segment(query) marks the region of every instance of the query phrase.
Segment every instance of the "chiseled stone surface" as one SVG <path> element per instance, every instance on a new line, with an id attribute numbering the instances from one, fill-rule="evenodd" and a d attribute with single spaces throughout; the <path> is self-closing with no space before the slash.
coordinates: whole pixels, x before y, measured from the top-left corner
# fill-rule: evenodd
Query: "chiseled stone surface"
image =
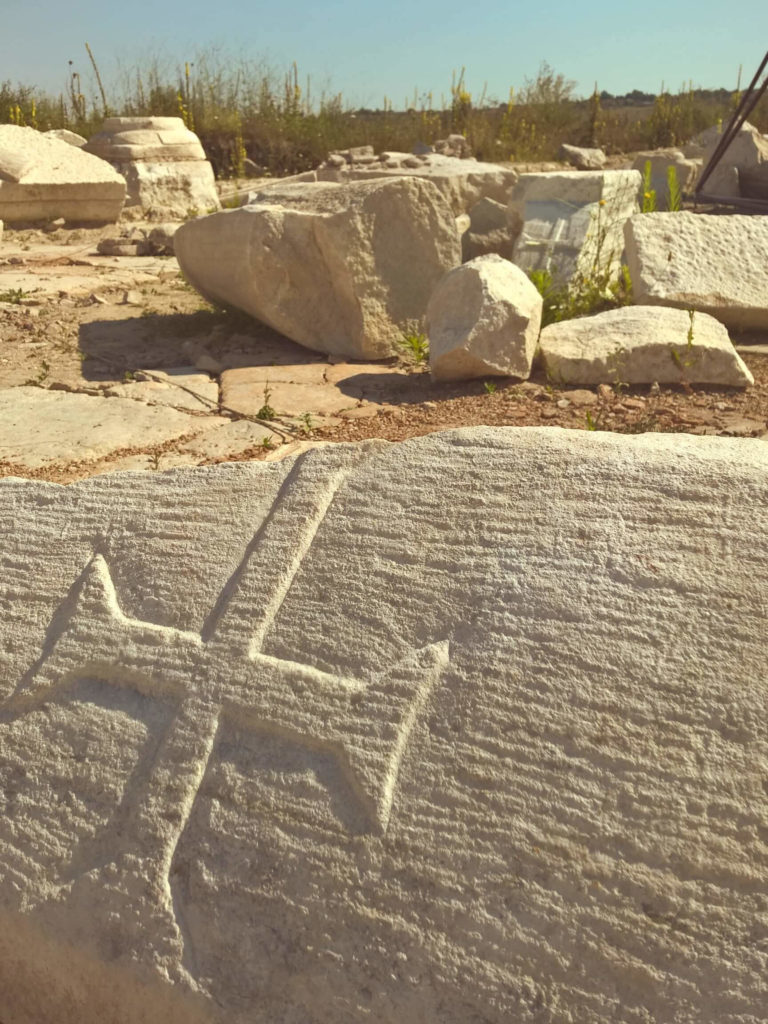
<path id="1" fill-rule="evenodd" d="M 548 270 L 555 281 L 562 284 L 579 274 L 594 278 L 596 271 L 611 274 L 619 268 L 624 245 L 623 230 L 625 222 L 636 211 L 642 179 L 636 170 L 613 170 L 609 171 L 564 171 L 522 174 L 510 196 L 509 213 L 511 223 L 517 216 L 523 223 L 515 243 L 513 259 L 527 273 L 533 270 Z"/>
<path id="2" fill-rule="evenodd" d="M 431 374 L 437 380 L 458 380 L 489 376 L 529 377 L 538 340 L 542 311 L 542 296 L 521 269 L 499 255 L 489 254 L 477 258 L 449 272 L 435 289 L 427 309 L 426 326 L 430 344 L 429 357 Z"/>
<path id="3" fill-rule="evenodd" d="M 318 351 L 357 358 L 383 358 L 395 353 L 406 324 L 423 319 L 431 292 L 444 273 L 461 262 L 461 245 L 452 211 L 433 184 L 416 178 L 347 183 L 303 183 L 273 186 L 258 193 L 258 200 L 247 206 L 187 222 L 179 228 L 174 237 L 175 254 L 188 281 L 208 299 L 243 310 L 298 343 Z"/>
<path id="4" fill-rule="evenodd" d="M 118 220 L 126 194 L 125 179 L 105 161 L 66 142 L 28 127 L 4 124 L 0 128 L 0 217 L 9 224 L 60 218 L 74 222 L 110 223 Z"/>
<path id="5" fill-rule="evenodd" d="M 753 376 L 735 349 L 724 326 L 710 315 L 676 309 L 653 306 L 632 306 L 607 311 L 591 316 L 554 323 L 542 330 L 540 338 L 541 355 L 547 374 L 566 384 L 630 383 L 701 383 L 740 387 L 754 383 Z"/>
<path id="6" fill-rule="evenodd" d="M 717 216 L 696 214 L 685 211 L 635 215 L 625 225 L 626 257 L 630 272 L 635 300 L 639 304 L 665 305 L 686 309 L 691 308 L 712 315 L 727 326 L 736 329 L 768 327 L 768 217 L 740 215 Z"/>
<path id="7" fill-rule="evenodd" d="M 478 428 L 393 444 L 333 445 L 288 462 L 95 478 L 69 487 L 18 480 L 0 480 L 0 1018 L 7 1024 L 55 1024 L 393 1022 L 683 1021 L 735 1024 L 764 1017 L 768 897 L 765 892 L 768 737 L 765 595 L 768 560 L 768 447 L 753 441 L 650 435 L 635 438 L 555 430 Z"/>

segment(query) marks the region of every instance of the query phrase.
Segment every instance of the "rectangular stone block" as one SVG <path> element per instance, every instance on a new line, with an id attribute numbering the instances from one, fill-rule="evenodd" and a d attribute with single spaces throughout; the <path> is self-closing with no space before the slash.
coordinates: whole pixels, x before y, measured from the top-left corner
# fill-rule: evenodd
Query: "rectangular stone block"
<path id="1" fill-rule="evenodd" d="M 564 171 L 522 174 L 509 199 L 509 220 L 519 219 L 523 224 L 513 251 L 513 261 L 525 271 L 549 271 L 557 284 L 565 284 L 579 274 L 592 279 L 601 274 L 612 275 L 618 271 L 624 247 L 623 234 L 624 223 L 636 210 L 642 180 L 638 171 Z"/>
<path id="2" fill-rule="evenodd" d="M 93 478 L 68 487 L 15 479 L 0 480 L 0 1019 L 5 1024 L 255 1024 L 370 1021 L 391 1024 L 550 1021 L 684 1021 L 735 1024 L 764 1017 L 768 784 L 766 596 L 768 447 L 758 442 L 659 435 L 632 437 L 555 430 L 478 428 L 406 442 L 333 446 L 284 462 Z"/>

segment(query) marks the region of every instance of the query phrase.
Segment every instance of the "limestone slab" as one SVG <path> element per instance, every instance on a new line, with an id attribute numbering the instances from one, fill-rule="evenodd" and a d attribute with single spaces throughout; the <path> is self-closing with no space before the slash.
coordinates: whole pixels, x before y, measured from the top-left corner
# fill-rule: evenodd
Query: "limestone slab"
<path id="1" fill-rule="evenodd" d="M 672 1021 L 735 1024 L 764 1017 L 765 999 L 767 684 L 768 445 L 746 440 L 480 428 L 391 445 L 331 446 L 291 461 L 95 478 L 66 488 L 22 480 L 0 480 L 0 1018 L 8 1024 L 359 1022 Z"/>
<path id="2" fill-rule="evenodd" d="M 768 328 L 768 217 L 736 215 L 723 216 L 703 215 L 685 212 L 643 214 L 632 217 L 625 227 L 626 253 L 635 300 L 639 304 L 663 305 L 697 310 L 711 315 L 733 329 Z"/>
<path id="3" fill-rule="evenodd" d="M 169 406 L 187 411 L 208 412 L 217 408 L 219 397 L 219 389 L 217 381 L 211 379 L 207 373 L 200 373 L 193 367 L 179 367 L 168 371 L 154 370 L 144 375 L 147 379 L 136 380 L 114 385 L 109 388 L 108 394 L 114 397 L 127 398 L 153 405 Z"/>
<path id="4" fill-rule="evenodd" d="M 527 274 L 534 270 L 550 272 L 556 283 L 564 284 L 578 274 L 594 278 L 595 272 L 611 274 L 618 270 L 624 246 L 623 225 L 636 210 L 641 183 L 640 173 L 633 170 L 612 171 L 565 171 L 522 174 L 510 196 L 509 213 L 511 219 L 519 217 L 523 225 L 515 243 L 513 259 Z"/>
<path id="5" fill-rule="evenodd" d="M 740 387 L 755 383 L 751 373 L 733 346 L 724 325 L 706 314 L 698 313 L 691 317 L 687 311 L 651 306 L 631 306 L 607 311 L 596 315 L 552 324 L 542 330 L 540 340 L 541 355 L 547 374 L 565 384 L 637 383 L 701 383 Z"/>
<path id="6" fill-rule="evenodd" d="M 198 434 L 207 427 L 206 420 L 174 409 L 147 405 L 123 397 L 103 398 L 62 391 L 50 391 L 31 386 L 0 390 L 0 460 L 33 469 L 52 463 L 99 459 L 125 448 L 146 448 L 189 434 Z"/>
<path id="7" fill-rule="evenodd" d="M 126 181 L 106 162 L 66 142 L 30 128 L 6 124 L 0 126 L 0 217 L 10 224 L 60 218 L 74 222 L 110 223 L 118 220 L 126 194 Z"/>
<path id="8" fill-rule="evenodd" d="M 414 178 L 349 184 L 307 183 L 278 186 L 260 192 L 257 203 L 184 223 L 174 235 L 175 254 L 186 277 L 207 299 L 245 311 L 294 341 L 319 351 L 358 358 L 382 358 L 394 354 L 406 324 L 423 319 L 430 293 L 445 271 L 461 263 L 460 244 L 453 214 L 433 184 Z"/>

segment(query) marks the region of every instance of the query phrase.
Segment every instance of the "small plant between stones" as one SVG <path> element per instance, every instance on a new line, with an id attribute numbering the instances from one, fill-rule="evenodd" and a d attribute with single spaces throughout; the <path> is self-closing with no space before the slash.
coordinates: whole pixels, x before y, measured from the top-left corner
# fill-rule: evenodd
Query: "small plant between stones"
<path id="1" fill-rule="evenodd" d="M 263 395 L 263 404 L 256 414 L 256 418 L 260 420 L 273 420 L 277 417 L 274 409 L 270 404 L 270 400 L 272 392 L 269 386 L 269 382 L 265 380 Z"/>
<path id="2" fill-rule="evenodd" d="M 416 363 L 421 364 L 427 360 L 429 353 L 429 343 L 425 333 L 410 333 L 403 335 L 400 346 Z"/>

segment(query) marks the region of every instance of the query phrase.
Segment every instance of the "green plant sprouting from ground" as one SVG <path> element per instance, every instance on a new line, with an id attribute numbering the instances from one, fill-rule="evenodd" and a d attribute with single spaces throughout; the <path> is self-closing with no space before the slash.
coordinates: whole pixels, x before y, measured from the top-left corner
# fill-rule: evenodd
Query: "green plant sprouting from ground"
<path id="1" fill-rule="evenodd" d="M 652 165 L 650 160 L 646 160 L 644 166 L 642 188 L 642 193 L 641 212 L 646 213 L 655 212 L 657 207 L 657 201 L 656 192 L 652 185 Z"/>
<path id="2" fill-rule="evenodd" d="M 676 212 L 682 210 L 682 193 L 680 188 L 676 169 L 674 165 L 667 166 L 667 210 Z"/>
<path id="3" fill-rule="evenodd" d="M 686 344 L 685 353 L 681 353 L 673 344 L 671 347 L 670 354 L 673 361 L 684 376 L 686 369 L 688 369 L 696 363 L 696 357 L 693 351 L 694 337 L 694 327 L 695 309 L 688 309 L 689 323 L 686 338 Z"/>
<path id="4" fill-rule="evenodd" d="M 484 382 L 484 388 L 487 394 L 492 395 L 496 393 L 497 389 L 497 385 L 494 381 L 488 380 Z"/>
<path id="5" fill-rule="evenodd" d="M 425 333 L 408 333 L 404 335 L 399 343 L 401 348 L 418 364 L 422 364 L 428 359 L 429 351 L 429 343 Z"/>
<path id="6" fill-rule="evenodd" d="M 274 409 L 270 404 L 272 392 L 268 381 L 265 381 L 263 392 L 263 404 L 256 414 L 257 420 L 263 420 L 270 421 L 276 419 L 276 413 Z"/>
<path id="7" fill-rule="evenodd" d="M 19 305 L 26 294 L 22 289 L 18 288 L 19 289 L 9 289 L 3 292 L 0 292 L 0 303 Z"/>

